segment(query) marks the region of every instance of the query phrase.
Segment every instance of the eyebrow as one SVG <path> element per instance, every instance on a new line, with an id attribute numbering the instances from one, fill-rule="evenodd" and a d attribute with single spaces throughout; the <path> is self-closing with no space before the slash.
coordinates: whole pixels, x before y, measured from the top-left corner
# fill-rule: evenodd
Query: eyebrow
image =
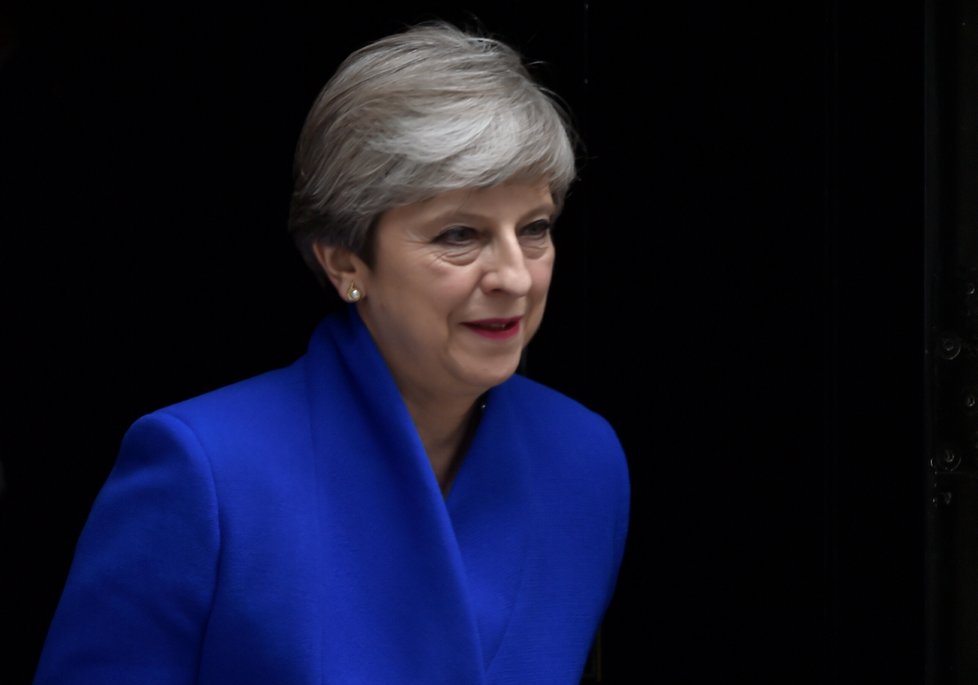
<path id="1" fill-rule="evenodd" d="M 478 224 L 492 218 L 492 216 L 469 212 L 462 210 L 457 210 L 451 209 L 430 218 L 431 222 L 456 221 L 469 222 Z M 544 203 L 526 212 L 519 220 L 520 223 L 527 220 L 534 215 L 545 214 L 547 219 L 552 221 L 556 211 L 556 206 L 552 203 Z"/>

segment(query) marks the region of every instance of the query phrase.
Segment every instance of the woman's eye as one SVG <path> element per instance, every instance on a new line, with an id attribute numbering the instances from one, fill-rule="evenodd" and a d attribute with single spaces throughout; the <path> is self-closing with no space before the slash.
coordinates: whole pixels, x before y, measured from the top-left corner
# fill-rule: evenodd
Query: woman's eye
<path id="1" fill-rule="evenodd" d="M 465 245 L 476 239 L 478 235 L 475 229 L 469 227 L 459 226 L 455 226 L 444 230 L 435 237 L 434 242 L 449 245 Z"/>
<path id="2" fill-rule="evenodd" d="M 546 237 L 551 228 L 551 222 L 546 220 L 540 220 L 527 225 L 521 230 L 521 234 L 526 237 L 533 239 Z"/>

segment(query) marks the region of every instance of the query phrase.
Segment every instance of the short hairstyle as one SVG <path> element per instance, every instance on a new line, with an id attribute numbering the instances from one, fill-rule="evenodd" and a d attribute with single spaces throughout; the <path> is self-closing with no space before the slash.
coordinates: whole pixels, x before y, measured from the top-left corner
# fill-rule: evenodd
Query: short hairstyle
<path id="1" fill-rule="evenodd" d="M 372 263 L 372 230 L 383 212 L 456 189 L 490 187 L 508 181 L 546 179 L 559 210 L 576 173 L 575 134 L 567 112 L 553 93 L 532 78 L 520 54 L 495 38 L 466 32 L 444 21 L 422 23 L 364 46 L 345 59 L 317 97 L 305 121 L 296 148 L 289 229 L 304 259 L 321 278 L 322 274 L 312 248 L 318 242 L 346 248 Z"/>

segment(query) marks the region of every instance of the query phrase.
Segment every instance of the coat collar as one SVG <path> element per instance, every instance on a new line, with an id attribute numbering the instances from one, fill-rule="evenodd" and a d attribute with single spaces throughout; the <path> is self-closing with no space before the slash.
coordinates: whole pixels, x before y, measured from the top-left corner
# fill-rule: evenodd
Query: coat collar
<path id="1" fill-rule="evenodd" d="M 344 645 L 328 644 L 325 650 L 344 649 L 340 662 L 349 661 L 351 649 L 375 682 L 404 682 L 404 673 L 418 674 L 409 681 L 482 683 L 505 634 L 520 587 L 528 546 L 527 522 L 532 520 L 527 461 L 530 455 L 507 397 L 512 390 L 508 382 L 490 391 L 484 415 L 447 498 L 443 497 L 417 432 L 383 358 L 352 305 L 343 314 L 330 315 L 314 332 L 306 362 L 317 470 L 320 532 L 325 544 L 323 576 L 336 582 L 326 582 L 325 617 L 343 622 Z M 326 669 L 338 661 L 327 656 Z"/>

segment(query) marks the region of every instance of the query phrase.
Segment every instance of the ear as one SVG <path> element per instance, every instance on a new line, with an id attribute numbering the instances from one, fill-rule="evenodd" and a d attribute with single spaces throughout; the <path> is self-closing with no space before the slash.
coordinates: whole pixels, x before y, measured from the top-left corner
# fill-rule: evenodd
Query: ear
<path id="1" fill-rule="evenodd" d="M 318 262 L 342 300 L 347 301 L 347 293 L 352 284 L 356 283 L 358 287 L 362 290 L 368 269 L 365 263 L 355 254 L 347 248 L 315 242 L 312 248 Z"/>

